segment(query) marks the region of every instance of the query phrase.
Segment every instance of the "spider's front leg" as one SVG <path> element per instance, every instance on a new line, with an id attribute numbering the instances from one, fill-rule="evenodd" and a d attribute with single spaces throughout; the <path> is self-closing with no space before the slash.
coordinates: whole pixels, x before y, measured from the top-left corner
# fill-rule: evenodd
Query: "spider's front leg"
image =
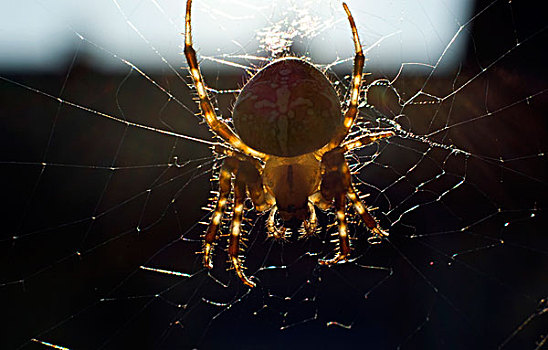
<path id="1" fill-rule="evenodd" d="M 346 196 L 351 201 L 355 210 L 360 216 L 365 224 L 372 233 L 374 238 L 379 239 L 388 236 L 387 232 L 381 229 L 374 217 L 370 214 L 367 208 L 358 197 L 351 181 L 350 171 L 344 157 L 344 153 L 349 150 L 378 140 L 379 139 L 394 136 L 393 132 L 390 131 L 367 135 L 358 139 L 351 141 L 324 154 L 322 158 L 322 180 L 320 189 L 321 197 L 326 201 L 330 202 L 334 200 L 339 230 L 339 250 L 334 258 L 329 260 L 320 260 L 321 264 L 328 265 L 335 264 L 342 260 L 347 260 L 350 253 L 350 247 L 346 219 Z"/>
<path id="2" fill-rule="evenodd" d="M 185 35 L 184 52 L 189 68 L 190 73 L 200 101 L 200 108 L 205 119 L 211 130 L 218 136 L 230 144 L 234 148 L 246 155 L 263 159 L 265 158 L 265 154 L 257 151 L 247 146 L 234 132 L 225 122 L 216 115 L 214 107 L 207 93 L 207 87 L 201 72 L 198 62 L 195 50 L 193 46 L 191 24 L 191 14 L 192 0 L 187 0 L 185 22 Z"/>

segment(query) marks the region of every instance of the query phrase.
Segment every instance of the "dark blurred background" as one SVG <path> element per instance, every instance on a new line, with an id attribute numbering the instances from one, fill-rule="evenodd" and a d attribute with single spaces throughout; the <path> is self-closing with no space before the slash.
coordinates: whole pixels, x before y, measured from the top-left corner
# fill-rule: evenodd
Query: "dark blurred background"
<path id="1" fill-rule="evenodd" d="M 153 67 L 143 63 L 148 78 L 94 44 L 81 40 L 48 70 L 12 66 L 0 72 L 2 141 L 0 161 L 4 199 L 0 248 L 0 302 L 4 314 L 0 348 L 44 348 L 44 342 L 68 348 L 330 348 L 341 345 L 356 348 L 533 349 L 546 347 L 548 280 L 548 240 L 546 235 L 547 179 L 546 173 L 547 51 L 547 19 L 536 2 L 476 1 L 471 11 L 472 22 L 463 28 L 462 57 L 429 76 L 430 69 L 405 71 L 394 80 L 394 88 L 405 101 L 419 91 L 450 97 L 440 101 L 424 96 L 402 108 L 392 90 L 382 86 L 371 88 L 360 118 L 364 126 L 387 126 L 387 120 L 395 120 L 408 132 L 470 153 L 457 153 L 403 136 L 357 152 L 351 159 L 356 166 L 356 182 L 362 192 L 371 194 L 367 204 L 378 206 L 377 217 L 391 231 L 390 241 L 378 246 L 368 246 L 363 228 L 353 229 L 356 261 L 330 268 L 319 267 L 316 260 L 334 250 L 324 229 L 317 238 L 280 245 L 265 238 L 264 218 L 250 213 L 247 271 L 260 281 L 258 289 L 248 290 L 226 269 L 226 257 L 219 246 L 212 275 L 202 269 L 197 254 L 208 211 L 202 210 L 216 185 L 210 181 L 219 163 L 205 144 L 127 125 L 104 116 L 212 141 L 208 128 L 194 114 L 198 112 L 181 57 L 171 66 Z M 250 76 L 207 61 L 206 80 L 217 91 L 239 87 Z M 371 65 L 367 82 L 396 76 L 393 66 Z M 229 116 L 234 93 L 212 93 L 222 115 Z M 345 91 L 350 65 L 335 66 L 328 74 Z M 91 52 L 111 60 L 116 68 L 100 68 Z M 189 274 L 185 276 L 148 271 L 142 266 Z M 295 44 L 292 52 L 308 55 L 310 46 Z M 195 4 L 197 14 L 212 9 Z M 129 17 L 139 6 L 121 11 Z M 357 9 L 358 17 L 368 18 L 365 10 Z M 360 31 L 371 28 L 359 21 Z M 341 28 L 348 29 L 340 13 Z M 321 214 L 323 225 L 331 218 Z M 351 59 L 351 51 L 340 55 Z"/>

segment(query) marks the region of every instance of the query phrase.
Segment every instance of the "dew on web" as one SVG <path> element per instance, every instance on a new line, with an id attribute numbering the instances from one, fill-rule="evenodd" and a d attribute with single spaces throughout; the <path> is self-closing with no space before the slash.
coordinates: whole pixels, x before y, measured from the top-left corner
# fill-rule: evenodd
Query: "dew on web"
<path id="1" fill-rule="evenodd" d="M 0 300 L 9 332 L 0 340 L 1 348 L 247 348 L 358 346 L 373 348 L 468 348 L 543 349 L 548 343 L 547 297 L 548 243 L 545 235 L 547 186 L 546 167 L 548 93 L 545 46 L 548 26 L 538 5 L 506 1 L 478 1 L 466 16 L 445 2 L 443 13 L 451 24 L 446 34 L 436 23 L 444 16 L 431 12 L 436 2 L 391 2 L 386 13 L 374 12 L 375 3 L 348 4 L 356 19 L 367 59 L 359 117 L 351 135 L 389 129 L 397 135 L 348 154 L 347 158 L 361 197 L 391 236 L 375 243 L 357 219 L 351 217 L 352 255 L 348 262 L 331 267 L 319 266 L 318 260 L 334 254 L 334 212 L 319 212 L 321 232 L 305 240 L 274 241 L 266 238 L 265 217 L 250 210 L 246 213 L 246 273 L 257 282 L 257 288 L 247 289 L 229 268 L 223 238 L 217 248 L 212 271 L 201 267 L 201 238 L 211 213 L 221 158 L 209 149 L 216 141 L 201 119 L 181 52 L 184 2 L 154 1 L 142 3 L 114 0 L 101 4 L 103 16 L 109 16 L 110 26 L 82 26 L 61 14 L 63 5 L 32 5 L 31 13 L 59 24 L 56 34 L 71 45 L 65 60 L 48 71 L 0 71 L 3 105 L 1 158 L 4 207 L 2 218 Z M 353 58 L 351 35 L 340 2 L 216 2 L 194 0 L 196 16 L 195 41 L 210 94 L 227 123 L 235 97 L 251 75 L 279 55 L 293 54 L 318 65 L 329 77 L 342 97 L 347 95 Z M 421 43 L 425 56 L 417 56 L 409 42 L 410 30 L 418 32 L 418 38 L 441 42 L 441 50 Z M 122 29 L 124 40 L 101 39 L 99 31 L 112 32 Z M 147 23 L 173 34 L 166 42 Z M 149 56 L 141 56 L 124 42 L 136 42 Z M 211 51 L 206 43 L 216 36 L 224 39 Z M 254 27 L 249 33 L 239 34 L 244 21 Z M 388 58 L 381 53 L 388 48 L 396 48 L 396 56 Z"/>

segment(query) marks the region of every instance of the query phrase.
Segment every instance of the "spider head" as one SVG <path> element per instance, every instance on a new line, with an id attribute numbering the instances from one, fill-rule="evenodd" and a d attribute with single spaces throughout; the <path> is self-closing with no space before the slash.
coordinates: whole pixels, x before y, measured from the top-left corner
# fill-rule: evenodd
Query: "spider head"
<path id="1" fill-rule="evenodd" d="M 318 191 L 320 178 L 320 162 L 313 153 L 309 153 L 302 156 L 289 158 L 285 157 L 270 157 L 267 161 L 264 168 L 263 177 L 264 183 L 268 190 L 275 198 L 279 216 L 284 222 L 286 227 L 299 226 L 304 221 L 309 219 L 310 215 L 310 210 L 309 199 L 310 195 Z"/>
<path id="2" fill-rule="evenodd" d="M 287 229 L 285 237 L 291 236 L 292 237 L 298 237 L 298 234 L 303 232 L 303 222 L 304 224 L 304 229 L 306 229 L 306 224 L 309 219 L 311 215 L 310 210 L 310 206 L 305 203 L 298 206 L 292 204 L 286 207 L 279 207 L 277 211 L 280 218 L 282 219 L 284 228 Z"/>
<path id="3" fill-rule="evenodd" d="M 278 208 L 279 214 L 283 221 L 289 225 L 289 226 L 293 226 L 300 223 L 305 220 L 309 217 L 309 211 L 306 199 L 302 205 L 297 205 L 291 204 L 285 207 L 279 205 L 278 203 Z"/>

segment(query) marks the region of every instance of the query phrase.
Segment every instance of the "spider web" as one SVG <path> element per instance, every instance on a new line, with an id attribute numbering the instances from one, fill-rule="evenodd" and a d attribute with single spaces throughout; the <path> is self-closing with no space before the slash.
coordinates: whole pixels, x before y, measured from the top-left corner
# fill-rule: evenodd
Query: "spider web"
<path id="1" fill-rule="evenodd" d="M 378 129 L 393 129 L 397 136 L 348 154 L 356 185 L 390 236 L 385 243 L 370 245 L 367 231 L 357 222 L 352 228 L 353 257 L 349 262 L 332 267 L 318 266 L 318 259 L 334 253 L 332 213 L 320 213 L 321 230 L 316 237 L 281 244 L 265 238 L 264 217 L 248 211 L 246 261 L 247 273 L 258 281 L 257 288 L 247 289 L 227 266 L 227 257 L 219 245 L 211 272 L 202 267 L 198 253 L 215 185 L 211 180 L 221 163 L 208 148 L 214 140 L 199 116 L 180 51 L 180 41 L 166 48 L 142 33 L 132 16 L 146 9 L 148 20 L 182 33 L 182 12 L 173 13 L 161 2 L 126 3 L 113 1 L 106 4 L 130 34 L 137 37 L 163 67 L 159 70 L 133 60 L 131 54 L 73 29 L 67 21 L 64 32 L 78 43 L 59 73 L 2 73 L 2 176 L 4 209 L 2 217 L 0 298 L 5 322 L 2 348 L 248 348 L 356 346 L 374 348 L 472 348 L 537 349 L 547 347 L 548 327 L 548 246 L 545 232 L 547 200 L 546 164 L 547 132 L 546 20 L 536 4 L 506 1 L 478 2 L 469 18 L 454 17 L 454 39 L 467 41 L 467 53 L 451 65 L 444 63 L 456 57 L 453 39 L 428 62 L 404 61 L 399 71 L 374 64 L 382 45 L 405 45 L 402 32 L 380 33 L 367 23 L 370 13 L 354 12 L 369 62 L 359 119 L 352 135 Z M 345 96 L 353 55 L 326 35 L 333 31 L 349 31 L 340 3 L 325 2 L 283 7 L 246 7 L 246 14 L 232 18 L 234 24 L 259 17 L 267 18 L 267 26 L 258 27 L 249 42 L 239 42 L 234 52 L 219 48 L 218 54 L 199 53 L 219 113 L 228 117 L 236 93 L 247 77 L 275 56 L 287 52 L 310 59 L 324 69 Z M 313 54 L 316 43 L 335 48 L 327 62 L 317 62 Z M 211 19 L 218 15 L 211 2 L 195 0 L 195 12 L 211 11 Z M 57 20 L 55 8 L 38 2 L 31 4 Z M 322 6 L 331 9 L 330 16 L 320 16 L 313 10 Z M 102 70 L 92 64 L 97 57 L 109 62 Z M 231 28 L 221 28 L 221 34 L 230 37 Z"/>

